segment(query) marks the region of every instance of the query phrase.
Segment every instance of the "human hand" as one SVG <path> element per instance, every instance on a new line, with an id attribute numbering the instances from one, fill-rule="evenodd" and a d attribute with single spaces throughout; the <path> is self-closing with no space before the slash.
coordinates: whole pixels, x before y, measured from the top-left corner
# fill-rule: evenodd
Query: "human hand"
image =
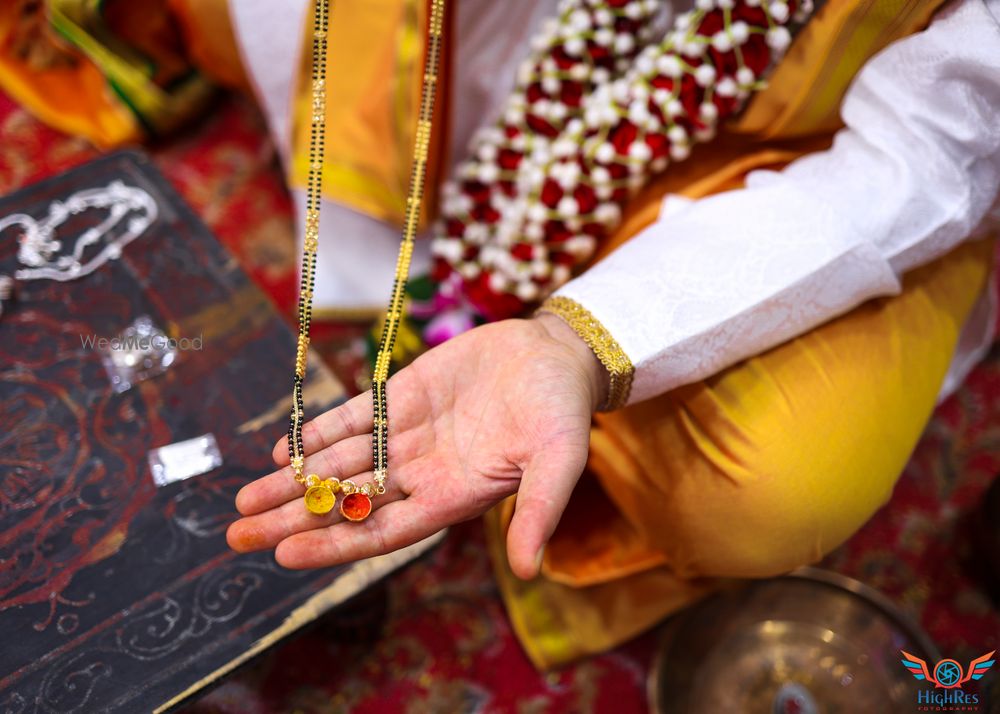
<path id="1" fill-rule="evenodd" d="M 535 576 L 539 569 L 543 547 L 552 534 L 586 463 L 592 410 L 605 399 L 607 386 L 604 368 L 584 342 L 559 318 L 545 312 L 532 319 L 507 320 L 478 327 L 426 352 L 390 378 L 387 386 L 389 426 L 387 493 L 374 499 L 375 510 L 361 523 L 345 522 L 336 509 L 320 517 L 306 510 L 302 500 L 303 486 L 294 480 L 287 451 L 287 437 L 278 442 L 272 456 L 281 469 L 242 488 L 235 503 L 243 518 L 230 525 L 226 540 L 239 552 L 275 548 L 278 563 L 292 569 L 324 567 L 390 552 L 423 539 L 449 525 L 476 517 L 506 497 L 517 492 L 515 511 L 506 539 L 510 569 L 523 579 Z M 372 394 L 367 391 L 304 425 L 305 472 L 362 482 L 372 479 Z"/>

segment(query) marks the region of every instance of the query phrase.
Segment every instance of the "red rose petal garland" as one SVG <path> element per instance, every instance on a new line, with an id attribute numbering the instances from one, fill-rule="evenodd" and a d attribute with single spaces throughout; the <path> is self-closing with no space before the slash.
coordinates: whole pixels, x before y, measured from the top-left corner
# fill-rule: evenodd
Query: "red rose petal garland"
<path id="1" fill-rule="evenodd" d="M 511 249 L 510 235 L 520 229 L 519 206 L 523 206 L 527 193 L 526 177 L 533 176 L 551 160 L 553 143 L 566 131 L 568 123 L 582 115 L 584 97 L 629 69 L 641 48 L 653 39 L 652 19 L 662 8 L 661 0 L 569 0 L 561 4 L 559 17 L 546 21 L 531 43 L 532 53 L 519 67 L 514 90 L 497 125 L 481 129 L 472 140 L 472 156 L 458 168 L 458 179 L 445 185 L 442 216 L 435 233 L 446 238 L 434 242 L 433 252 L 437 256 L 433 276 L 439 282 L 473 281 L 486 277 L 484 259 L 489 259 L 489 273 L 497 276 L 487 302 L 504 308 L 498 312 L 515 313 L 524 305 L 513 293 L 506 293 L 494 262 Z"/>
<path id="2" fill-rule="evenodd" d="M 433 276 L 443 292 L 460 292 L 476 311 L 491 321 L 516 315 L 569 279 L 572 269 L 590 257 L 599 241 L 619 224 L 622 205 L 654 175 L 688 156 L 693 143 L 711 139 L 719 122 L 738 110 L 752 91 L 763 87 L 762 76 L 781 57 L 792 39 L 787 25 L 805 20 L 812 11 L 811 0 L 697 0 L 695 10 L 678 16 L 661 44 L 641 48 L 660 4 L 651 0 L 608 2 L 569 2 L 557 23 L 547 25 L 532 44 L 538 53 L 521 67 L 517 87 L 499 124 L 481 132 L 474 143 L 475 157 L 459 168 L 459 182 L 446 185 L 442 216 L 432 248 L 435 259 Z M 614 79 L 613 71 L 626 68 L 625 75 Z"/>

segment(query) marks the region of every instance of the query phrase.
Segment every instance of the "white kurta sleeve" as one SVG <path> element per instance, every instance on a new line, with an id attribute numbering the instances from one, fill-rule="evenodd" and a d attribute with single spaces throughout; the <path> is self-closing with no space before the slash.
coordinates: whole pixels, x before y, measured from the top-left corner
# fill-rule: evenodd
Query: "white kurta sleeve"
<path id="1" fill-rule="evenodd" d="M 666 215 L 579 277 L 568 282 L 555 293 L 580 303 L 615 338 L 635 367 L 630 404 L 702 378 L 796 336 L 876 296 L 899 293 L 901 274 L 940 256 L 971 235 L 996 200 L 1000 180 L 1000 0 L 956 0 L 926 30 L 893 44 L 863 67 L 846 95 L 841 111 L 845 124 L 830 150 L 804 157 L 779 172 L 752 172 L 745 188 L 702 199 Z"/>

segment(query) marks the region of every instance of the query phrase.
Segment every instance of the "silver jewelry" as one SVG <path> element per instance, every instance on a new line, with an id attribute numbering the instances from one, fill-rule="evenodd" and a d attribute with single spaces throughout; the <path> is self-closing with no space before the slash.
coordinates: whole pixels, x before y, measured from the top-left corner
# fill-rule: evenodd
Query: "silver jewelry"
<path id="1" fill-rule="evenodd" d="M 15 271 L 14 277 L 18 280 L 45 279 L 67 281 L 83 277 L 93 272 L 109 260 L 117 259 L 125 246 L 145 232 L 158 215 L 158 206 L 152 196 L 142 189 L 114 181 L 105 187 L 79 191 L 63 201 L 54 201 L 49 205 L 47 217 L 39 221 L 24 213 L 12 214 L 0 219 L 0 233 L 12 226 L 21 226 L 24 230 L 19 239 L 18 260 L 23 267 Z M 71 216 L 93 209 L 107 209 L 108 215 L 101 223 L 86 230 L 77 237 L 71 251 L 62 253 L 63 243 L 57 236 L 57 228 Z M 85 249 L 106 239 L 105 246 L 89 259 L 84 258 Z"/>

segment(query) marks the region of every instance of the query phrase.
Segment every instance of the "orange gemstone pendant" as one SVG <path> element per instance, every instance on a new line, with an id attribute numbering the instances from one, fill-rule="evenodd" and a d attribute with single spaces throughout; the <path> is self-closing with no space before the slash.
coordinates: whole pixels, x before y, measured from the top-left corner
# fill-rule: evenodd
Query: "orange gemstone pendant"
<path id="1" fill-rule="evenodd" d="M 341 502 L 340 509 L 341 514 L 348 520 L 355 522 L 362 521 L 371 513 L 372 507 L 372 500 L 366 495 L 360 492 L 356 492 L 345 496 Z"/>

